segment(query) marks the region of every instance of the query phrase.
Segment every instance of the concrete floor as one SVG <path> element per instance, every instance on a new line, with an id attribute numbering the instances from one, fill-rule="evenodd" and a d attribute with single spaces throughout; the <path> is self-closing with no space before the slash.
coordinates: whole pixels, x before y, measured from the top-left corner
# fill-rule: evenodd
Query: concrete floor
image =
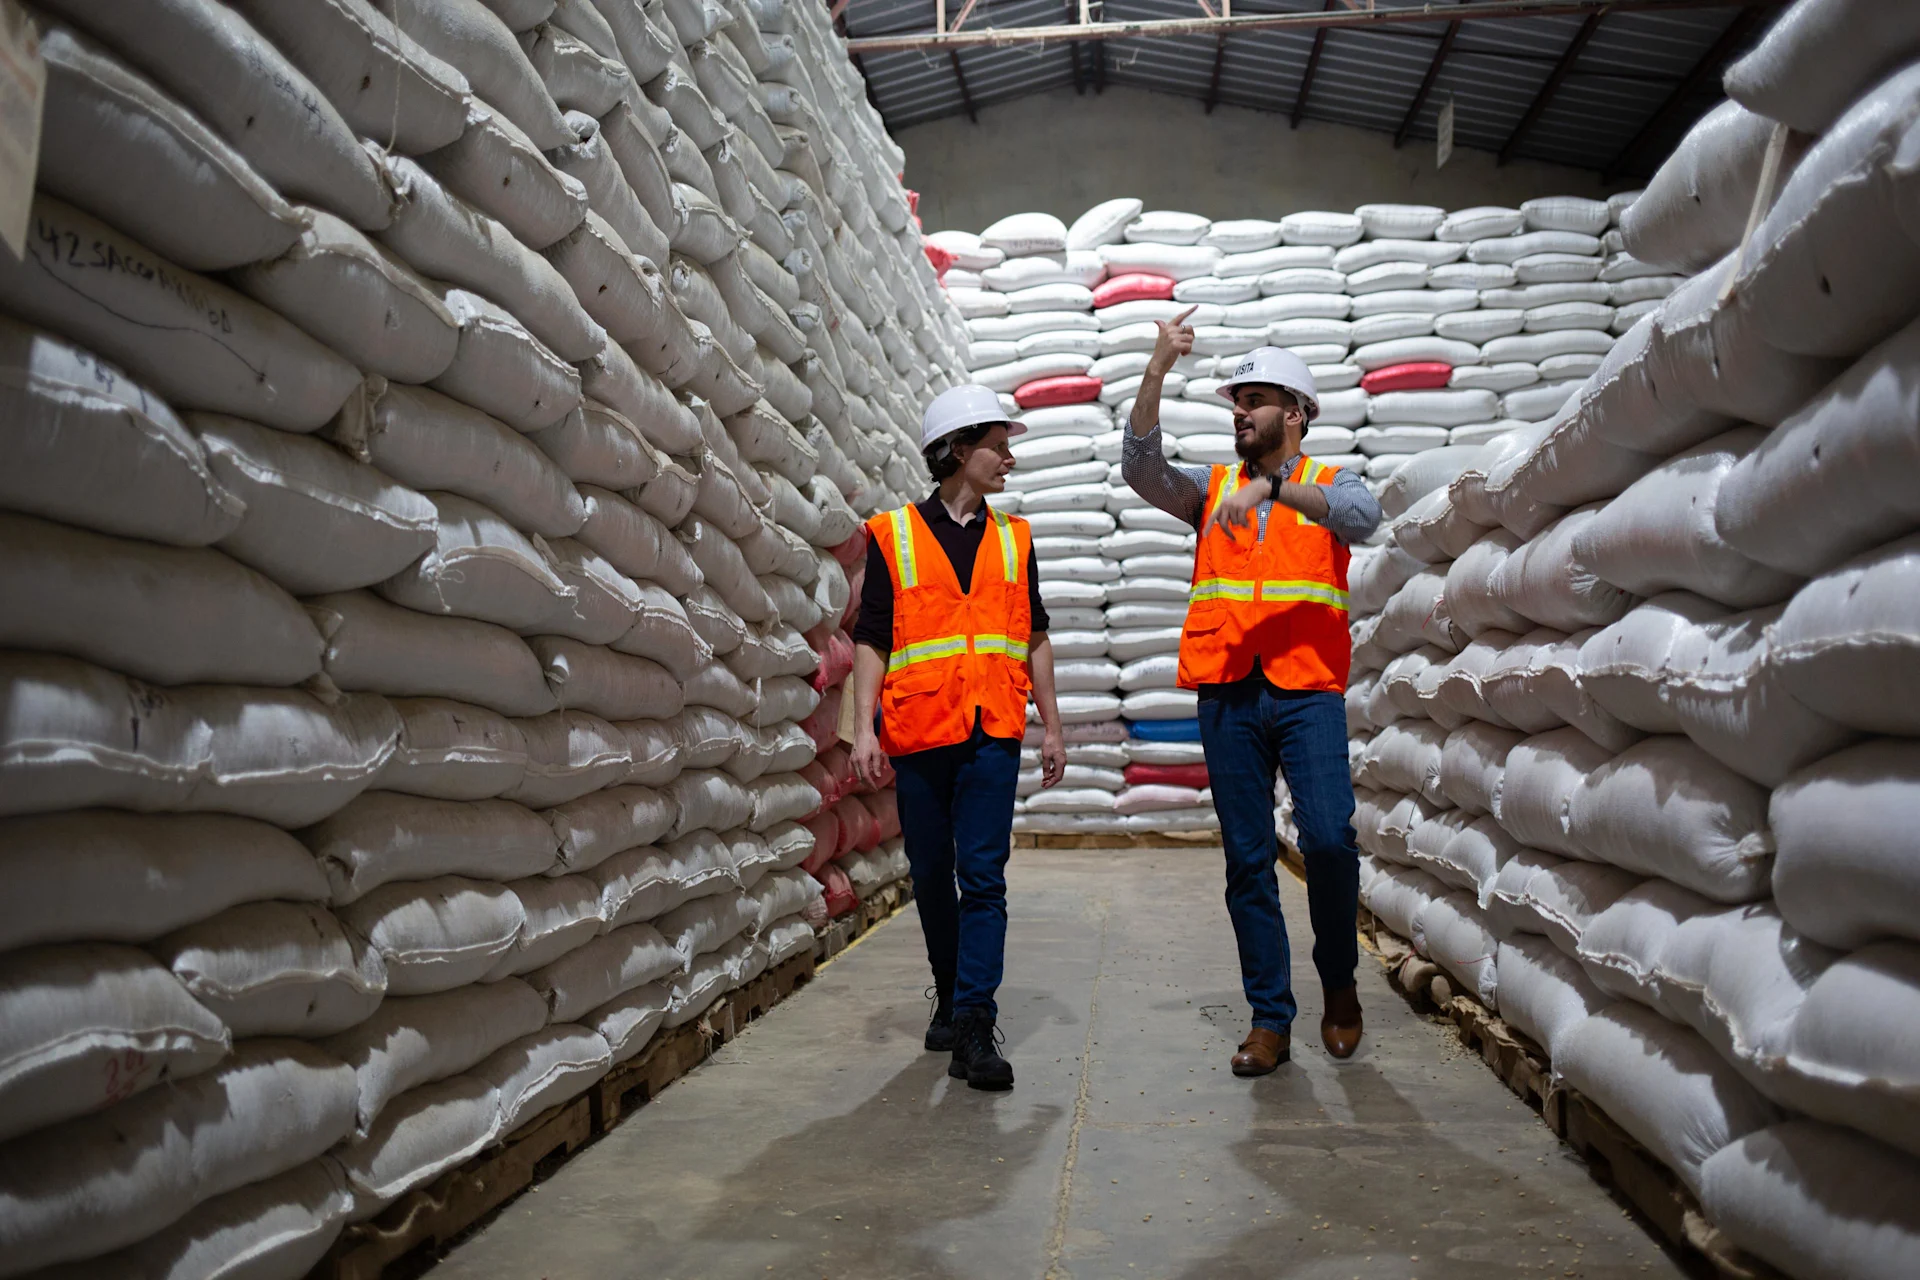
<path id="1" fill-rule="evenodd" d="M 1235 1079 L 1227 1062 L 1246 1026 L 1217 850 L 1020 852 L 1013 863 L 1007 981 L 1000 994 L 1003 1030 L 1019 1082 L 1011 1094 L 974 1093 L 945 1075 L 946 1058 L 923 1052 L 925 959 L 913 911 L 884 924 L 716 1056 L 513 1205 L 434 1270 L 435 1280 L 781 1277 L 1281 1277 L 1382 1280 L 1523 1276 L 1624 1277 L 1684 1274 L 1525 1107 L 1443 1028 L 1412 1013 L 1364 953 L 1360 979 L 1369 1035 L 1354 1060 L 1336 1066 L 1318 1045 L 1319 990 L 1306 957 L 1304 888 L 1281 874 L 1303 1004 L 1292 1064 L 1259 1081 Z"/>

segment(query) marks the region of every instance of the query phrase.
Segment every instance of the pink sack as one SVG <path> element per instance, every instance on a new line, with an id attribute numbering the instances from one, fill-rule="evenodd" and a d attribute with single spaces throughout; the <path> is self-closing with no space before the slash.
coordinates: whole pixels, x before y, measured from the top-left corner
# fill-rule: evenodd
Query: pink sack
<path id="1" fill-rule="evenodd" d="M 1134 273 L 1112 277 L 1093 289 L 1093 302 L 1096 309 L 1131 301 L 1154 300 L 1173 300 L 1174 281 L 1164 277 Z"/>
<path id="2" fill-rule="evenodd" d="M 1361 387 L 1371 395 L 1387 392 L 1445 388 L 1449 383 L 1453 370 L 1451 365 L 1440 362 L 1412 362 L 1383 367 L 1366 373 L 1361 380 Z"/>
<path id="3" fill-rule="evenodd" d="M 1103 385 L 1101 379 L 1082 375 L 1042 378 L 1022 385 L 1013 395 L 1017 403 L 1023 409 L 1071 405 L 1092 402 L 1098 399 Z"/>
<path id="4" fill-rule="evenodd" d="M 883 842 L 901 835 L 901 822 L 898 809 L 897 792 L 889 787 L 865 798 L 863 802 L 874 815 L 879 825 L 879 839 Z"/>

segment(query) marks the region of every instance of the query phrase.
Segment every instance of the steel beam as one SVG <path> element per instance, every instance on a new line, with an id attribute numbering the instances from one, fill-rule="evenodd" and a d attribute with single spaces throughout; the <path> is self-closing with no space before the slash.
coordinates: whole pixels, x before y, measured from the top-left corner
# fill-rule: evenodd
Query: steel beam
<path id="1" fill-rule="evenodd" d="M 1295 102 L 1289 116 L 1290 129 L 1297 129 L 1300 125 L 1323 51 L 1329 28 L 1322 26 L 1316 30 L 1310 55 L 1298 89 Z M 1323 12 L 1333 11 L 1335 0 L 1324 0 Z"/>
<path id="2" fill-rule="evenodd" d="M 1710 79 L 1717 77 L 1722 67 L 1741 49 L 1772 6 L 1752 4 L 1741 11 L 1653 114 L 1603 170 L 1602 182 L 1610 182 L 1620 175 L 1639 152 Z"/>
<path id="3" fill-rule="evenodd" d="M 1440 73 L 1451 51 L 1461 25 L 1457 20 L 1448 23 L 1439 44 L 1420 85 L 1394 137 L 1393 146 L 1397 150 L 1403 145 L 1428 99 Z"/>
<path id="4" fill-rule="evenodd" d="M 964 76 L 958 51 L 949 49 L 948 54 L 958 86 L 963 106 L 970 121 L 977 125 L 978 121 L 977 112 Z"/>
<path id="5" fill-rule="evenodd" d="M 1442 11 L 1430 6 L 1352 10 L 1337 7 L 1319 11 L 1180 19 L 1085 22 L 1028 27 L 984 28 L 966 31 L 904 33 L 852 38 L 846 42 L 849 52 L 864 53 L 1043 44 L 1079 40 L 1102 42 L 1109 40 L 1231 35 L 1249 31 L 1323 31 L 1333 29 L 1379 29 L 1399 24 L 1517 20 L 1543 17 L 1590 16 L 1608 12 L 1664 12 L 1737 6 L 1744 0 L 1470 0 Z"/>
<path id="6" fill-rule="evenodd" d="M 1540 118 L 1571 71 L 1602 20 L 1611 11 L 1611 6 L 1604 7 L 1588 15 L 1497 155 L 1496 166 L 1502 166 L 1510 161 L 1527 134 Z"/>
<path id="7" fill-rule="evenodd" d="M 1226 36 L 1217 37 L 1215 57 L 1213 63 L 1209 88 L 1204 103 L 1204 114 L 1211 115 L 1218 104 L 1226 44 Z"/>

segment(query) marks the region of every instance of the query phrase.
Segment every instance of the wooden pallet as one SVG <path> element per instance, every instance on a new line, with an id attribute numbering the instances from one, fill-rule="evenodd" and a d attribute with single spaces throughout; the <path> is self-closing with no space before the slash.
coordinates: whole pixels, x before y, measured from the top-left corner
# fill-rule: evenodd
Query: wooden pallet
<path id="1" fill-rule="evenodd" d="M 1565 1137 L 1564 1102 L 1567 1090 L 1556 1082 L 1543 1049 L 1468 996 L 1455 996 L 1446 1011 L 1452 1018 L 1464 1043 L 1476 1050 L 1497 1076 L 1538 1114 L 1557 1135 Z"/>
<path id="2" fill-rule="evenodd" d="M 593 1138 L 595 1132 L 588 1095 L 582 1095 L 548 1110 L 499 1145 L 403 1197 L 372 1220 L 349 1226 L 308 1280 L 378 1280 L 390 1272 L 418 1275 L 455 1240 L 541 1179 Z"/>
<path id="3" fill-rule="evenodd" d="M 1451 1021 L 1463 1042 L 1480 1055 L 1498 1077 L 1534 1109 L 1553 1132 L 1580 1153 L 1594 1176 L 1621 1196 L 1675 1249 L 1701 1259 L 1720 1280 L 1784 1280 L 1774 1268 L 1740 1250 L 1706 1220 L 1696 1199 L 1661 1161 L 1609 1118 L 1595 1103 L 1554 1076 L 1546 1051 L 1473 998 L 1455 993 L 1450 978 L 1362 908 L 1356 924 L 1387 971 L 1390 984 L 1422 1010 L 1434 1010 Z"/>
<path id="4" fill-rule="evenodd" d="M 639 1055 L 618 1065 L 587 1092 L 595 1134 L 607 1132 L 705 1060 L 719 1047 L 734 1038 L 750 1021 L 761 1016 L 812 979 L 818 962 L 811 950 L 793 957 L 741 988 L 727 994 L 698 1019 L 661 1032 Z"/>
<path id="5" fill-rule="evenodd" d="M 1722 1280 L 1781 1280 L 1780 1273 L 1764 1262 L 1743 1252 L 1706 1220 L 1695 1197 L 1665 1165 L 1607 1117 L 1593 1101 L 1571 1089 L 1564 1089 L 1564 1139 L 1580 1153 L 1596 1177 L 1619 1193 L 1677 1249 L 1700 1256 Z"/>
<path id="6" fill-rule="evenodd" d="M 1012 847 L 1018 849 L 1088 850 L 1123 850 L 1177 847 L 1220 848 L 1221 840 L 1219 831 L 1202 832 L 1111 833 L 1016 833 L 1012 839 Z"/>

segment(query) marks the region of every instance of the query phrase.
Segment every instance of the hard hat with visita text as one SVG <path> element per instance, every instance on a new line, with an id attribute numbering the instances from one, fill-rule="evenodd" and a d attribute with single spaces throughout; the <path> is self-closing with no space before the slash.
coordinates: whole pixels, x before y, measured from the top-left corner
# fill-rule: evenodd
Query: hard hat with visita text
<path id="1" fill-rule="evenodd" d="M 1218 388 L 1218 394 L 1232 401 L 1235 387 L 1246 384 L 1263 384 L 1281 387 L 1296 396 L 1305 411 L 1309 422 L 1318 416 L 1319 408 L 1315 383 L 1306 362 L 1292 352 L 1279 347 L 1268 346 L 1255 349 L 1239 361 L 1231 374 Z"/>

